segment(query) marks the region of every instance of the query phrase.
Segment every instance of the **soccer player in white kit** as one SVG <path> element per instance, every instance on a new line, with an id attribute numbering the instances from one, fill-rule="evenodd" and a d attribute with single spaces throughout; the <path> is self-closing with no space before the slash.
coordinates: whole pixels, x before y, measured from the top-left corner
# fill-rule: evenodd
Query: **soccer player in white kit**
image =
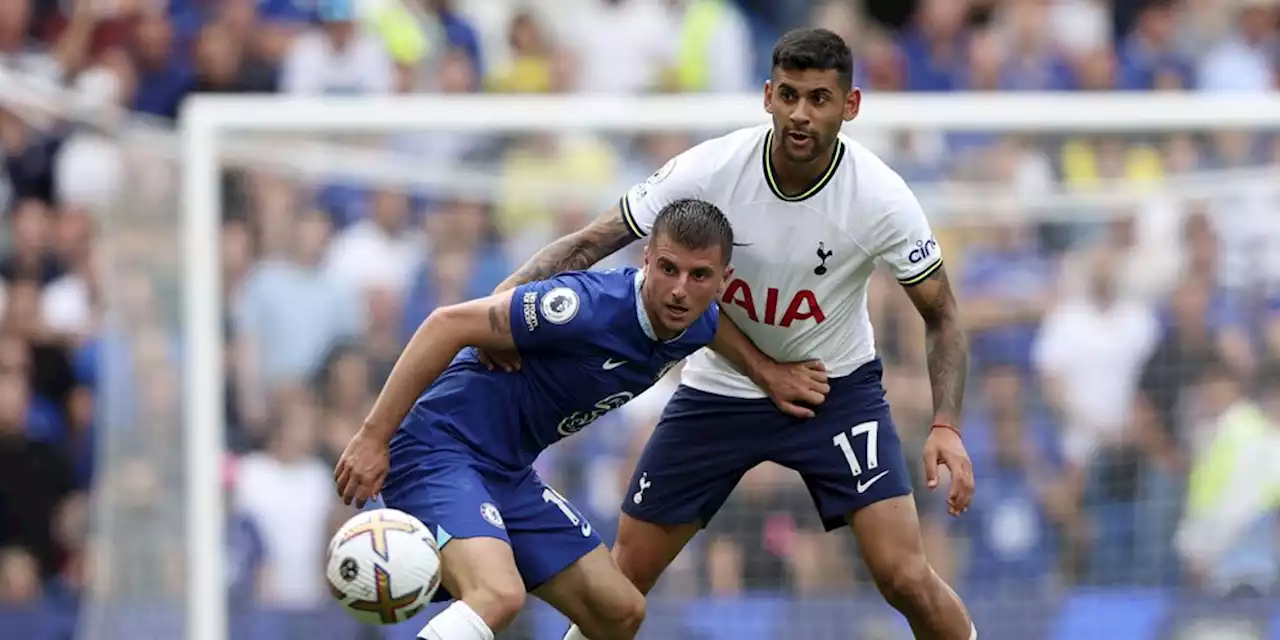
<path id="1" fill-rule="evenodd" d="M 958 424 L 968 359 L 967 347 L 938 245 L 918 201 L 901 177 L 868 149 L 839 133 L 843 123 L 857 116 L 862 96 L 852 85 L 852 55 L 845 42 L 829 30 L 790 31 L 776 44 L 763 102 L 774 124 L 743 129 L 693 147 L 629 190 L 616 207 L 585 228 L 546 247 L 499 289 L 591 265 L 647 233 L 661 207 L 682 197 L 712 201 L 730 217 L 738 242 L 728 283 L 720 299 L 722 310 L 755 345 L 744 345 L 749 371 L 739 371 L 720 355 L 705 349 L 688 358 L 681 382 L 638 463 L 626 498 L 613 555 L 623 572 L 645 593 L 698 529 L 706 525 L 746 471 L 767 460 L 795 469 L 802 476 L 828 531 L 850 525 L 871 574 L 886 600 L 905 616 L 918 639 L 969 640 L 977 635 L 962 601 L 932 569 L 925 558 L 908 471 L 885 397 L 867 307 L 867 283 L 878 261 L 888 266 L 926 321 L 934 423 L 923 450 L 926 481 L 931 490 L 938 485 L 938 465 L 946 466 L 952 478 L 947 507 L 953 517 L 967 510 L 975 485 Z M 782 375 L 776 363 L 820 360 L 829 375 L 829 386 Z M 485 354 L 498 366 L 518 366 L 507 354 Z M 584 639 L 575 626 L 565 640 Z"/>

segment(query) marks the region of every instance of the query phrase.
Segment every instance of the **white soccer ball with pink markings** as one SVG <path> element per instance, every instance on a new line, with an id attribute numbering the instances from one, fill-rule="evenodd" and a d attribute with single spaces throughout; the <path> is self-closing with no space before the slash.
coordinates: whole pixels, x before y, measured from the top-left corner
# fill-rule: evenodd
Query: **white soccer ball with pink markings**
<path id="1" fill-rule="evenodd" d="M 395 624 L 408 620 L 427 607 L 440 585 L 441 559 L 435 537 L 427 526 L 413 516 L 397 510 L 384 508 L 360 513 L 349 520 L 339 529 L 330 542 L 326 574 L 331 593 L 353 617 L 365 623 L 381 625 Z"/>

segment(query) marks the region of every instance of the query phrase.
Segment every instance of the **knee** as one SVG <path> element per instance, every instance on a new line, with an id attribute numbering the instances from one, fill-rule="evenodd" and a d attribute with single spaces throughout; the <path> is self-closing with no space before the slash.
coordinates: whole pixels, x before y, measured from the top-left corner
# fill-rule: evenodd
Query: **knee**
<path id="1" fill-rule="evenodd" d="M 646 615 L 646 602 L 644 596 L 637 590 L 632 589 L 626 596 L 619 598 L 596 611 L 593 622 L 585 626 L 595 627 L 585 635 L 593 639 L 630 639 L 637 635 Z M 588 631 L 584 625 L 583 630 Z"/>
<path id="2" fill-rule="evenodd" d="M 618 603 L 609 617 L 613 626 L 628 636 L 633 636 L 637 633 L 646 616 L 646 598 L 636 589 L 627 597 Z"/>
<path id="3" fill-rule="evenodd" d="M 513 621 L 524 607 L 526 595 L 523 583 L 517 580 L 492 580 L 478 586 L 461 595 L 460 599 L 466 602 L 494 630 L 503 629 Z"/>
<path id="4" fill-rule="evenodd" d="M 882 571 L 876 571 L 874 577 L 878 588 L 887 601 L 897 608 L 917 609 L 926 606 L 931 599 L 930 594 L 936 578 L 932 569 L 922 554 L 914 555 L 897 562 L 889 563 Z"/>

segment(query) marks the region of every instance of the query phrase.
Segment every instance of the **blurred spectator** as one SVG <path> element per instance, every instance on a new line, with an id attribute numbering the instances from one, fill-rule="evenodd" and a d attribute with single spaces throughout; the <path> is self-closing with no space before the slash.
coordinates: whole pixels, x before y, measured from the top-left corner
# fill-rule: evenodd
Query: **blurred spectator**
<path id="1" fill-rule="evenodd" d="M 491 220 L 483 204 L 469 201 L 446 202 L 428 217 L 426 238 L 430 244 L 426 257 L 413 273 L 403 309 L 402 340 L 407 341 L 434 308 L 488 295 L 509 273 L 507 265 L 491 233 Z"/>
<path id="2" fill-rule="evenodd" d="M 357 291 L 329 281 L 320 265 L 327 248 L 330 226 L 327 216 L 317 211 L 308 211 L 298 217 L 290 255 L 262 261 L 246 279 L 234 302 L 236 333 L 241 346 L 240 357 L 241 393 L 247 405 L 243 416 L 251 422 L 263 416 L 262 395 L 283 384 L 305 380 L 314 375 L 329 350 L 340 341 L 358 335 L 365 323 Z"/>
<path id="3" fill-rule="evenodd" d="M 39 602 L 42 598 L 42 590 L 39 565 L 32 554 L 20 547 L 0 548 L 0 604 L 9 605 L 29 605 Z"/>
<path id="4" fill-rule="evenodd" d="M 1209 52 L 1201 61 L 1197 72 L 1199 89 L 1206 91 L 1223 91 L 1269 92 L 1279 89 L 1277 67 L 1280 56 L 1280 39 L 1277 35 L 1278 7 L 1274 0 L 1243 0 L 1237 3 L 1236 25 L 1226 40 Z"/>
<path id="5" fill-rule="evenodd" d="M 1267 364 L 1259 375 L 1260 402 L 1249 401 L 1234 372 L 1216 361 L 1199 370 L 1192 438 L 1196 454 L 1191 471 L 1185 516 L 1176 541 L 1193 579 L 1206 590 L 1217 595 L 1269 595 L 1280 582 L 1280 549 L 1275 542 L 1280 526 L 1280 465 L 1275 464 L 1280 448 L 1280 367 L 1274 361 Z"/>
<path id="6" fill-rule="evenodd" d="M 331 473 L 325 463 L 315 455 L 319 427 L 317 408 L 305 392 L 290 390 L 282 392 L 277 424 L 264 451 L 247 454 L 240 461 L 236 475 L 235 504 L 249 518 L 262 536 L 264 558 L 260 586 L 261 600 L 270 605 L 294 609 L 314 608 L 329 597 L 323 578 L 323 560 L 330 511 L 335 503 Z"/>
<path id="7" fill-rule="evenodd" d="M 1020 367 L 991 363 L 975 381 L 982 395 L 970 402 L 964 422 L 976 477 L 982 477 L 985 491 L 975 496 L 970 515 L 950 522 L 969 542 L 966 576 L 960 583 L 968 592 L 993 592 L 1009 597 L 1046 592 L 1062 569 L 1072 567 L 1084 533 L 1079 506 L 1078 485 L 1068 480 L 1053 423 L 1021 382 L 1024 376 Z"/>
<path id="8" fill-rule="evenodd" d="M 133 60 L 137 71 L 137 87 L 134 97 L 133 109 L 138 112 L 171 119 L 176 118 L 179 105 L 183 99 L 194 87 L 196 80 L 191 68 L 189 57 L 175 48 L 175 36 L 172 25 L 165 14 L 158 12 L 147 12 L 139 17 L 134 32 Z"/>
<path id="9" fill-rule="evenodd" d="M 1120 454 L 1126 447 L 1128 421 L 1139 372 L 1158 338 L 1156 320 L 1150 310 L 1138 303 L 1117 297 L 1114 257 L 1099 250 L 1087 257 L 1088 286 L 1083 295 L 1069 297 L 1050 309 L 1033 350 L 1034 363 L 1040 373 L 1047 400 L 1063 421 L 1066 458 L 1079 467 L 1092 459 L 1095 464 L 1106 466 L 1105 458 L 1109 452 Z"/>
<path id="10" fill-rule="evenodd" d="M 810 593 L 820 586 L 825 572 L 841 561 L 839 556 L 831 556 L 832 545 L 825 535 L 808 496 L 793 477 L 786 477 L 782 467 L 767 462 L 748 471 L 736 490 L 712 522 L 708 530 L 706 572 L 710 594 L 721 597 L 737 596 L 754 591 L 779 591 L 796 594 Z"/>
<path id="11" fill-rule="evenodd" d="M 1133 32 L 1126 37 L 1119 53 L 1121 69 L 1119 88 L 1126 90 L 1146 90 L 1159 87 L 1166 88 L 1187 89 L 1194 86 L 1192 62 L 1179 48 L 1178 43 L 1175 4 L 1172 0 L 1153 0 L 1142 9 Z"/>
<path id="12" fill-rule="evenodd" d="M 65 458 L 53 445 L 32 440 L 24 433 L 28 427 L 28 403 L 29 385 L 23 372 L 0 371 L 0 493 L 5 499 L 0 501 L 0 547 L 19 546 L 30 550 L 39 563 L 41 576 L 50 575 L 57 570 L 58 549 L 53 540 L 51 529 L 58 503 L 70 492 L 72 477 Z"/>
<path id="13" fill-rule="evenodd" d="M 511 52 L 510 58 L 503 67 L 494 71 L 487 84 L 492 91 L 503 93 L 549 93 L 555 85 L 553 57 L 557 55 L 548 39 L 547 35 L 531 11 L 518 11 L 512 17 L 508 32 L 508 42 Z"/>
<path id="14" fill-rule="evenodd" d="M 759 89 L 751 76 L 753 61 L 751 33 L 743 15 L 734 5 L 726 0 L 665 0 L 672 13 L 673 26 L 678 32 L 676 39 L 673 65 L 675 78 L 669 85 L 682 93 L 731 93 Z"/>
<path id="15" fill-rule="evenodd" d="M 280 85 L 282 91 L 294 94 L 382 94 L 393 92 L 395 84 L 395 66 L 381 40 L 358 27 L 352 15 L 338 3 L 332 3 L 333 11 L 321 11 L 321 24 L 307 30 L 295 39 L 282 63 Z"/>
<path id="16" fill-rule="evenodd" d="M 36 200 L 26 200 L 19 203 L 10 217 L 10 224 L 12 244 L 11 250 L 0 259 L 0 278 L 11 284 L 19 280 L 33 280 L 44 286 L 62 276 L 64 269 L 51 249 L 53 221 L 48 206 Z"/>
<path id="17" fill-rule="evenodd" d="M 239 478 L 239 462 L 233 458 L 228 458 L 223 462 L 222 475 L 222 487 L 226 504 L 228 525 L 226 534 L 227 558 L 228 566 L 227 575 L 229 606 L 234 610 L 252 607 L 264 593 L 264 541 L 257 522 L 236 501 L 236 497 Z"/>
<path id="18" fill-rule="evenodd" d="M 900 40 L 900 45 L 905 59 L 906 75 L 906 89 L 916 91 L 946 91 L 957 88 L 957 76 L 962 73 L 968 38 L 964 28 L 966 4 L 949 0 L 921 0 L 918 11 L 911 26 L 904 30 Z"/>
<path id="19" fill-rule="evenodd" d="M 268 92 L 274 88 L 275 79 L 270 69 L 246 59 L 246 44 L 243 37 L 237 37 L 226 23 L 212 23 L 203 28 L 200 32 L 195 45 L 195 71 L 196 77 L 194 90 L 200 93 Z"/>
<path id="20" fill-rule="evenodd" d="M 1006 5 L 1001 18 L 1004 31 L 1003 35 L 1009 50 L 1008 60 L 1002 70 L 1001 88 L 1008 90 L 1053 91 L 1073 88 L 1077 83 L 1068 61 L 1059 51 L 1050 31 L 1051 12 L 1048 0 L 1025 0 Z"/>
<path id="21" fill-rule="evenodd" d="M 575 89 L 584 93 L 641 93 L 659 87 L 663 73 L 673 64 L 676 39 L 670 17 L 659 3 L 640 0 L 588 0 L 576 14 L 561 35 L 573 52 L 579 71 Z"/>
<path id="22" fill-rule="evenodd" d="M 324 268 L 326 277 L 344 287 L 365 293 L 374 288 L 388 289 L 400 293 L 408 286 L 411 272 L 419 260 L 423 241 L 409 230 L 410 206 L 407 195 L 400 190 L 385 189 L 373 192 L 368 198 L 371 202 L 369 215 L 340 231 L 329 246 Z"/>

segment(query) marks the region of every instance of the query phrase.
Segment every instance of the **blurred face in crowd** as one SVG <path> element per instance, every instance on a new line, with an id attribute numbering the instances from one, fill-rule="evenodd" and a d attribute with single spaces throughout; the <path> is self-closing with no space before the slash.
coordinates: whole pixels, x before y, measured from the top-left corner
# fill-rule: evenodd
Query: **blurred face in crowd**
<path id="1" fill-rule="evenodd" d="M 484 237 L 488 222 L 487 213 L 484 205 L 478 202 L 454 201 L 445 205 L 427 220 L 427 233 L 433 237 L 433 243 L 437 246 L 447 246 L 462 251 L 467 251 L 479 245 Z"/>
<path id="2" fill-rule="evenodd" d="M 1022 388 L 1018 370 L 1011 366 L 995 366 L 988 371 L 983 382 L 983 396 L 987 410 L 998 416 L 1016 415 L 1020 409 L 1023 398 Z"/>
<path id="3" fill-rule="evenodd" d="M 213 24 L 205 28 L 201 33 L 197 46 L 197 64 L 200 76 L 206 81 L 218 85 L 229 85 L 237 79 L 242 57 L 242 45 L 233 36 L 229 29 L 224 24 Z"/>
<path id="4" fill-rule="evenodd" d="M 1215 370 L 1204 377 L 1198 387 L 1199 396 L 1205 407 L 1211 415 L 1218 415 L 1230 409 L 1241 397 L 1239 385 L 1232 377 L 1222 370 Z"/>
<path id="5" fill-rule="evenodd" d="M 41 202 L 34 200 L 28 200 L 21 203 L 13 214 L 11 224 L 13 249 L 16 254 L 29 257 L 41 253 L 48 246 L 51 222 L 48 208 Z"/>
<path id="6" fill-rule="evenodd" d="M 311 400 L 298 398 L 288 402 L 283 409 L 278 431 L 273 439 L 273 453 L 279 458 L 286 461 L 294 461 L 314 453 L 316 442 L 319 413 Z"/>
<path id="7" fill-rule="evenodd" d="M 445 54 L 442 58 L 439 65 L 439 88 L 442 93 L 466 93 L 474 91 L 477 85 L 475 70 L 471 60 L 464 52 L 454 50 Z"/>
<path id="8" fill-rule="evenodd" d="M 168 64 L 172 50 L 173 40 L 173 32 L 172 27 L 165 14 L 157 12 L 147 12 L 142 15 L 135 29 L 135 56 L 142 67 L 154 69 L 163 67 Z"/>
<path id="9" fill-rule="evenodd" d="M 18 47 L 22 45 L 31 19 L 31 0 L 4 0 L 0 5 L 0 48 L 7 49 Z"/>
<path id="10" fill-rule="evenodd" d="M 331 223 L 327 215 L 322 212 L 313 210 L 299 216 L 297 223 L 295 242 L 295 255 L 298 262 L 305 265 L 312 266 L 318 264 L 326 252 L 331 232 Z"/>
<path id="11" fill-rule="evenodd" d="M 404 193 L 392 190 L 378 191 L 373 197 L 372 208 L 372 219 L 378 227 L 388 232 L 395 232 L 403 228 L 408 219 L 408 198 Z"/>
<path id="12" fill-rule="evenodd" d="M 39 284 L 34 282 L 26 281 L 10 283 L 7 292 L 7 301 L 4 318 L 4 329 L 24 339 L 34 339 L 39 332 L 40 324 L 40 304 L 41 294 Z"/>
<path id="13" fill-rule="evenodd" d="M 958 32 L 963 25 L 966 7 L 966 3 L 953 0 L 922 0 L 918 14 L 918 21 L 921 29 L 926 33 L 938 38 L 950 37 Z"/>
<path id="14" fill-rule="evenodd" d="M 41 595 L 40 576 L 39 566 L 34 556 L 21 548 L 14 547 L 0 550 L 0 602 L 13 604 L 28 603 L 39 599 Z"/>
<path id="15" fill-rule="evenodd" d="M 1170 45 L 1175 36 L 1177 27 L 1176 19 L 1171 10 L 1165 7 L 1157 5 L 1149 8 L 1142 12 L 1137 28 L 1142 37 L 1152 46 L 1161 49 Z"/>

